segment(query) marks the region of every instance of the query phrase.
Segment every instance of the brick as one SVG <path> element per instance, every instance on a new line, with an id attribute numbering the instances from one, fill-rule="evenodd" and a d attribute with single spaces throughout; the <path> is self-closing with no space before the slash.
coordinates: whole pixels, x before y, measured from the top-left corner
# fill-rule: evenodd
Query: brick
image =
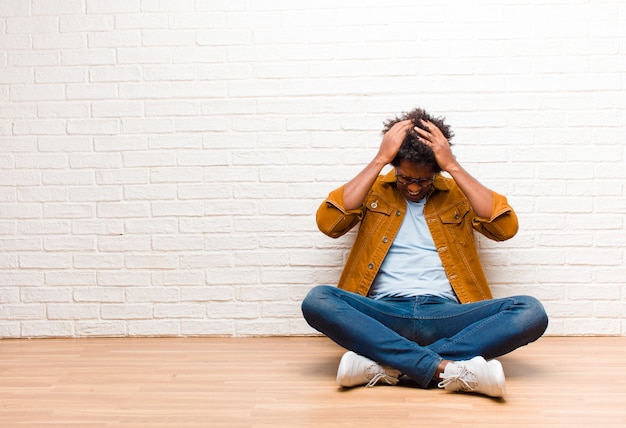
<path id="1" fill-rule="evenodd" d="M 200 301 L 204 302 L 215 301 L 227 301 L 234 300 L 234 293 L 232 287 L 224 286 L 223 287 L 217 286 L 210 286 L 212 287 L 192 288 L 187 287 L 181 290 L 181 301 L 193 301 L 197 302 Z"/>
<path id="2" fill-rule="evenodd" d="M 26 16 L 30 14 L 30 3 L 25 1 L 2 0 L 0 3 L 0 15 L 4 17 L 13 16 Z"/>
<path id="3" fill-rule="evenodd" d="M 91 320 L 87 321 L 79 321 L 81 320 L 75 322 L 75 334 L 80 337 L 124 337 L 128 335 L 126 324 L 125 322 L 111 322 L 95 321 Z"/>
<path id="4" fill-rule="evenodd" d="M 35 235 L 58 234 L 70 234 L 71 228 L 71 224 L 70 220 L 61 220 L 57 219 L 53 220 L 48 220 L 39 219 L 35 220 L 19 221 L 17 232 L 21 235 Z"/>
<path id="5" fill-rule="evenodd" d="M 175 269 L 179 266 L 178 258 L 174 256 L 158 255 L 125 255 L 125 266 L 130 269 L 152 269 L 156 270 L 165 269 Z"/>
<path id="6" fill-rule="evenodd" d="M 226 319 L 224 320 L 217 320 L 203 321 L 199 320 L 187 321 L 183 320 L 181 323 L 181 333 L 186 336 L 232 336 L 234 331 L 233 322 L 234 321 Z"/>
<path id="7" fill-rule="evenodd" d="M 21 323 L 21 333 L 20 337 L 27 338 L 37 338 L 60 337 L 72 337 L 75 335 L 73 322 L 69 321 L 54 321 L 46 320 L 44 321 L 26 321 Z"/>
<path id="8" fill-rule="evenodd" d="M 201 182 L 203 177 L 203 172 L 202 168 L 194 167 L 177 167 L 175 168 L 152 168 L 150 175 L 151 182 L 156 183 L 186 183 Z"/>
<path id="9" fill-rule="evenodd" d="M 12 17 L 7 19 L 6 24 L 6 30 L 7 34 L 27 34 L 50 33 L 54 33 L 58 32 L 59 26 L 59 18 L 52 16 L 25 16 L 23 17 Z"/>
<path id="10" fill-rule="evenodd" d="M 122 120 L 122 129 L 125 134 L 134 134 L 157 133 L 171 133 L 174 129 L 174 121 L 170 120 L 162 119 L 132 118 Z"/>
<path id="11" fill-rule="evenodd" d="M 79 302 L 109 303 L 124 303 L 126 300 L 125 295 L 125 291 L 121 289 L 94 287 L 87 287 L 83 288 L 77 288 L 72 295 L 74 301 Z"/>
<path id="12" fill-rule="evenodd" d="M 95 188 L 91 186 L 87 186 L 85 187 L 74 187 L 70 189 L 69 200 L 76 202 L 101 201 L 118 201 L 122 199 L 122 189 L 118 186 L 99 186 Z"/>
<path id="13" fill-rule="evenodd" d="M 134 67 L 130 66 L 126 67 L 113 66 L 109 67 L 99 67 L 88 70 L 88 74 L 90 82 L 116 82 L 141 81 L 141 69 L 138 67 Z"/>
<path id="14" fill-rule="evenodd" d="M 66 129 L 66 125 L 64 121 L 60 120 L 56 120 L 48 119 L 50 120 L 26 121 L 15 121 L 13 124 L 13 133 L 16 135 L 61 135 L 65 133 Z"/>
<path id="15" fill-rule="evenodd" d="M 76 235 L 121 235 L 124 230 L 124 226 L 121 220 L 110 219 L 110 220 L 101 219 L 95 220 L 88 219 L 84 220 L 72 220 L 72 233 Z"/>
<path id="16" fill-rule="evenodd" d="M 172 200 L 176 199 L 176 188 L 174 185 L 140 185 L 124 186 L 124 197 L 128 200 Z"/>
<path id="17" fill-rule="evenodd" d="M 89 218 L 93 217 L 94 208 L 91 204 L 83 203 L 84 204 L 76 203 L 50 203 L 44 206 L 43 216 L 46 218 L 69 219 L 74 219 Z"/>
<path id="18" fill-rule="evenodd" d="M 137 12 L 140 10 L 140 4 L 139 0 L 111 0 L 103 3 L 103 2 L 96 0 L 86 0 L 86 7 L 87 14 L 125 14 Z"/>
<path id="19" fill-rule="evenodd" d="M 107 136 L 97 136 L 93 137 L 93 146 L 95 151 L 100 152 L 105 152 L 110 151 L 114 152 L 125 151 L 124 156 L 128 156 L 128 151 L 142 151 L 146 149 L 148 145 L 148 140 L 146 136 L 136 135 L 138 136 L 117 135 L 113 137 Z M 143 153 L 147 156 L 150 155 Z"/>
<path id="20" fill-rule="evenodd" d="M 127 168 L 120 170 L 113 170 L 107 171 L 105 170 L 97 171 L 95 175 L 95 181 L 99 184 L 115 185 L 124 184 L 146 184 L 149 180 L 149 170 L 142 168 Z"/>
<path id="21" fill-rule="evenodd" d="M 141 287 L 133 287 L 126 290 L 126 300 L 131 303 L 146 303 L 153 302 L 164 303 L 166 302 L 175 303 L 179 301 L 179 293 L 177 289 L 169 288 Z"/>
<path id="22" fill-rule="evenodd" d="M 59 17 L 59 27 L 61 32 L 76 32 L 99 31 L 112 31 L 114 27 L 114 16 L 93 16 L 77 14 L 73 14 L 69 15 L 64 15 Z"/>
<path id="23" fill-rule="evenodd" d="M 110 252 L 139 251 L 149 251 L 151 246 L 150 239 L 148 236 L 127 235 L 122 235 L 118 236 L 99 236 L 97 242 L 97 247 L 100 252 Z"/>
<path id="24" fill-rule="evenodd" d="M 156 67 L 148 66 L 143 67 L 143 78 L 147 81 L 178 81 L 195 80 L 198 76 L 196 67 L 190 65 L 186 66 L 174 65 L 170 66 L 164 65 Z"/>
<path id="25" fill-rule="evenodd" d="M 148 319 L 152 319 L 152 305 L 148 304 L 109 304 L 108 303 L 100 305 L 100 315 L 103 320 L 127 320 Z"/>
<path id="26" fill-rule="evenodd" d="M 83 154 L 73 154 L 69 156 L 69 164 L 70 168 L 79 169 L 112 169 L 121 167 L 121 156 L 118 154 L 101 153 L 95 154 Z"/>
<path id="27" fill-rule="evenodd" d="M 187 236 L 183 235 L 179 236 L 163 236 L 159 235 L 154 237 L 152 240 L 152 249 L 159 251 L 198 251 L 204 249 L 202 236 Z"/>
<path id="28" fill-rule="evenodd" d="M 80 254 L 73 257 L 73 267 L 77 269 L 86 269 L 109 270 L 118 270 L 124 267 L 123 264 L 123 255 L 117 254 L 96 254 L 80 255 Z"/>
<path id="29" fill-rule="evenodd" d="M 118 120 L 114 119 L 81 119 L 77 120 L 70 120 L 67 124 L 67 130 L 69 134 L 75 134 L 82 135 L 86 134 L 91 135 L 115 135 L 120 133 L 120 124 Z"/>
<path id="30" fill-rule="evenodd" d="M 141 6 L 142 4 L 142 11 L 153 12 L 170 12 L 174 13 L 195 11 L 195 2 L 192 0 L 143 0 Z"/>
<path id="31" fill-rule="evenodd" d="M 62 34 L 56 34 L 54 38 L 46 34 L 36 34 L 32 35 L 32 41 L 33 49 L 38 50 L 69 50 L 82 49 L 86 47 L 84 38 L 81 34 L 75 33 L 66 33 Z"/>
<path id="32" fill-rule="evenodd" d="M 115 50 L 111 49 L 102 48 L 100 49 L 81 49 L 63 50 L 61 53 L 61 63 L 64 65 L 81 65 L 90 66 L 113 65 L 116 63 Z"/>
<path id="33" fill-rule="evenodd" d="M 0 306 L 0 319 L 5 320 L 31 320 L 42 319 L 45 315 L 45 305 L 41 304 L 21 304 L 17 305 L 4 305 Z"/>
<path id="34" fill-rule="evenodd" d="M 76 303 L 70 304 L 65 304 L 51 303 L 47 305 L 47 314 L 49 320 L 76 320 L 95 319 L 99 318 L 99 305 L 97 304 Z"/>
<path id="35" fill-rule="evenodd" d="M 37 251 L 42 249 L 41 240 L 40 238 L 0 238 L 0 246 L 3 250 L 8 251 Z"/>
<path id="36" fill-rule="evenodd" d="M 180 336 L 180 321 L 158 320 L 140 320 L 136 321 L 132 320 L 128 322 L 128 331 L 130 336 Z"/>
<path id="37" fill-rule="evenodd" d="M 47 251 L 91 251 L 95 250 L 95 239 L 92 237 L 70 237 L 65 236 L 61 237 L 48 237 L 44 238 L 44 249 Z"/>
<path id="38" fill-rule="evenodd" d="M 71 102 L 64 101 L 60 102 L 56 102 L 40 103 L 37 107 L 37 115 L 41 118 L 86 118 L 90 116 L 90 107 L 88 103 L 82 102 Z"/>
<path id="39" fill-rule="evenodd" d="M 38 149 L 43 152 L 80 152 L 91 151 L 92 145 L 90 137 L 72 136 L 54 137 L 44 136 L 37 139 Z"/>
<path id="40" fill-rule="evenodd" d="M 179 270 L 174 272 L 162 271 L 154 272 L 152 276 L 154 286 L 196 286 L 204 284 L 203 273 L 202 271 Z M 180 293 L 184 292 L 183 288 Z"/>
<path id="41" fill-rule="evenodd" d="M 163 218 L 157 219 L 150 219 L 141 218 L 137 219 L 124 219 L 124 229 L 127 233 L 138 234 L 173 234 L 178 230 L 176 219 L 167 219 Z"/>
<path id="42" fill-rule="evenodd" d="M 4 270 L 2 277 L 2 283 L 3 287 L 17 286 L 21 288 L 27 286 L 40 286 L 43 282 L 43 272 L 29 271 L 14 271 Z M 12 269 L 18 268 L 17 264 L 12 266 L 6 266 Z"/>
<path id="43" fill-rule="evenodd" d="M 262 319 L 253 321 L 243 320 L 235 320 L 235 335 L 240 336 L 255 336 L 278 335 L 287 335 L 289 332 L 289 325 L 287 321 L 283 319 L 267 320 Z"/>
<path id="44" fill-rule="evenodd" d="M 20 338 L 21 334 L 20 323 L 16 322 L 5 322 L 0 325 L 0 337 L 7 339 L 12 338 Z"/>
<path id="45" fill-rule="evenodd" d="M 139 117 L 143 115 L 143 103 L 136 101 L 105 101 L 101 102 L 96 102 L 92 104 L 93 117 L 107 117 L 111 118 L 116 117 Z"/>
<path id="46" fill-rule="evenodd" d="M 194 31 L 176 30 L 169 29 L 167 30 L 148 30 L 143 32 L 142 37 L 142 46 L 186 46 L 193 45 L 198 37 Z"/>
<path id="47" fill-rule="evenodd" d="M 45 285 L 52 286 L 66 286 L 79 287 L 75 289 L 80 291 L 83 287 L 92 286 L 96 284 L 96 274 L 93 272 L 78 272 L 74 271 L 64 272 L 45 272 Z"/>
<path id="48" fill-rule="evenodd" d="M 19 86 L 15 85 L 10 88 L 11 92 L 11 98 L 15 101 L 33 101 L 37 100 L 41 101 L 56 100 L 65 100 L 65 89 L 63 85 L 59 84 L 39 84 L 37 85 L 21 85 Z"/>
<path id="49" fill-rule="evenodd" d="M 132 31 L 117 31 L 113 32 L 107 31 L 109 32 L 91 32 L 87 34 L 87 45 L 91 48 L 120 48 L 140 46 L 142 38 L 140 33 Z"/>
<path id="50" fill-rule="evenodd" d="M 25 170 L 21 171 L 17 170 L 9 171 L 11 170 L 0 171 L 0 185 L 10 185 L 17 186 L 15 185 L 23 186 L 36 185 L 40 184 L 40 176 L 39 172 L 35 170 L 31 171 L 27 171 Z"/>
<path id="51" fill-rule="evenodd" d="M 166 64 L 171 62 L 171 52 L 169 49 L 158 47 L 126 47 L 124 48 L 117 48 L 117 61 L 121 64 Z"/>
<path id="52" fill-rule="evenodd" d="M 83 0 L 59 0 L 52 4 L 45 0 L 32 0 L 32 10 L 33 15 L 69 15 L 82 14 L 84 11 Z"/>
<path id="53" fill-rule="evenodd" d="M 154 317 L 157 319 L 162 318 L 169 319 L 186 318 L 184 319 L 195 318 L 204 318 L 206 311 L 203 304 L 195 303 L 156 303 L 154 309 Z"/>
<path id="54" fill-rule="evenodd" d="M 126 13 L 115 16 L 115 28 L 124 30 L 127 29 L 133 29 L 140 30 L 149 29 L 168 28 L 168 15 L 161 13 L 147 13 L 143 12 L 141 13 Z"/>
<path id="55" fill-rule="evenodd" d="M 65 254 L 32 253 L 31 253 L 27 254 L 21 254 L 18 256 L 19 262 L 19 267 L 22 269 L 68 269 L 72 267 L 72 259 L 71 255 Z"/>
<path id="56" fill-rule="evenodd" d="M 260 313 L 260 307 L 258 303 L 254 302 L 220 302 L 216 303 L 208 303 L 206 309 L 208 318 L 219 319 L 229 318 L 234 319 L 256 319 Z"/>

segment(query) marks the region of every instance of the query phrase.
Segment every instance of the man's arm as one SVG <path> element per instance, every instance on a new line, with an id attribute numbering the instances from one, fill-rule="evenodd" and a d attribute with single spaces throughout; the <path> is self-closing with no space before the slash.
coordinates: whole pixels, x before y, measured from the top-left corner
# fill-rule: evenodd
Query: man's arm
<path id="1" fill-rule="evenodd" d="M 468 199 L 473 209 L 479 217 L 491 218 L 493 207 L 493 198 L 492 191 L 483 185 L 466 171 L 456 160 L 450 148 L 450 145 L 447 139 L 436 125 L 428 121 L 421 121 L 429 131 L 426 131 L 418 127 L 414 128 L 420 136 L 420 140 L 432 149 L 435 155 L 437 162 L 441 168 L 452 176 L 452 177 Z"/>
<path id="2" fill-rule="evenodd" d="M 365 197 L 383 168 L 392 161 L 397 154 L 402 143 L 406 136 L 407 132 L 412 126 L 411 120 L 404 120 L 395 124 L 385 133 L 378 152 L 372 161 L 356 176 L 344 186 L 343 202 L 345 210 L 352 210 L 360 207 Z"/>

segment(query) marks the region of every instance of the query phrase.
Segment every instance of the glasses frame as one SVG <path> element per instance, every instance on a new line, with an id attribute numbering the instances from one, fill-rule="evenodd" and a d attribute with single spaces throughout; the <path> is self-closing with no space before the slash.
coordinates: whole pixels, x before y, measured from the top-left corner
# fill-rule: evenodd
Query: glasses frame
<path id="1" fill-rule="evenodd" d="M 435 179 L 436 175 L 429 179 L 425 178 L 419 178 L 419 179 L 407 177 L 401 174 L 398 174 L 397 169 L 395 171 L 396 178 L 396 182 L 404 186 L 408 186 L 414 183 L 418 185 L 421 189 L 429 186 L 433 184 Z"/>

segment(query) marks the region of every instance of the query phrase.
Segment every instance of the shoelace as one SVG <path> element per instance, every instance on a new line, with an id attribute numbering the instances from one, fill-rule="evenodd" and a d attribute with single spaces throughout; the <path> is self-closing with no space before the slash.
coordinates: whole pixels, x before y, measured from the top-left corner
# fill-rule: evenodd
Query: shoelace
<path id="1" fill-rule="evenodd" d="M 398 379 L 395 378 L 386 374 L 386 372 L 382 372 L 378 371 L 374 372 L 376 366 L 372 366 L 369 370 L 368 368 L 369 374 L 373 374 L 371 379 L 366 385 L 366 387 L 372 387 L 380 381 L 385 382 L 390 385 L 394 385 L 398 383 Z"/>
<path id="2" fill-rule="evenodd" d="M 455 382 L 459 385 L 459 390 L 464 391 L 471 392 L 476 388 L 477 384 L 476 376 L 464 366 L 460 366 L 460 369 L 457 374 L 453 375 L 448 375 L 442 374 L 441 377 L 443 379 L 438 385 L 439 387 L 444 388 L 448 385 Z"/>

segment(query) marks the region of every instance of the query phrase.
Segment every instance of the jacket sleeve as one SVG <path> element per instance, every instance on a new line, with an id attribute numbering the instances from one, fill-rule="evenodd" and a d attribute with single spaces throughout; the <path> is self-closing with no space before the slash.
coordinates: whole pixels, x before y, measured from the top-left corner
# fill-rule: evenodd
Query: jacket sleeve
<path id="1" fill-rule="evenodd" d="M 364 211 L 362 205 L 359 209 L 347 210 L 343 207 L 343 196 L 344 186 L 341 187 L 332 191 L 319 207 L 316 214 L 316 219 L 317 225 L 320 231 L 330 237 L 337 238 L 345 234 L 361 221 Z"/>
<path id="2" fill-rule="evenodd" d="M 493 197 L 493 206 L 491 218 L 475 217 L 473 220 L 473 228 L 488 238 L 497 241 L 502 241 L 510 239 L 517 233 L 519 225 L 517 216 L 515 212 L 508 202 L 505 196 L 492 191 Z"/>

